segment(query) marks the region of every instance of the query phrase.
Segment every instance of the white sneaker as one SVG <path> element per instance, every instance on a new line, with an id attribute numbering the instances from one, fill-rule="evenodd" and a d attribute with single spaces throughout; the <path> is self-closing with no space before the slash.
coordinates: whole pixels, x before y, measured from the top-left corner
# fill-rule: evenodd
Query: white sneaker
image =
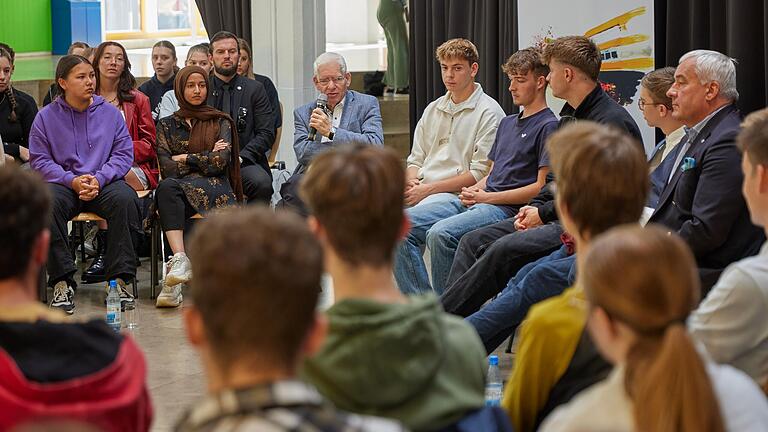
<path id="1" fill-rule="evenodd" d="M 164 282 L 164 286 L 174 286 L 178 284 L 190 282 L 192 275 L 191 264 L 185 253 L 179 252 L 174 255 L 169 261 L 167 265 L 169 269 Z"/>
<path id="2" fill-rule="evenodd" d="M 184 284 L 178 284 L 171 286 L 164 285 L 156 300 L 156 308 L 173 308 L 177 307 L 182 303 L 183 299 L 182 292 L 182 288 Z"/>

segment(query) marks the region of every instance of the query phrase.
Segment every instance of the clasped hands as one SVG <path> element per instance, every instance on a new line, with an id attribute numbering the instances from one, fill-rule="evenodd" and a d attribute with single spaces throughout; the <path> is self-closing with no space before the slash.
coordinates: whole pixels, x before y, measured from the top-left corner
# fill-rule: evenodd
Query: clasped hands
<path id="1" fill-rule="evenodd" d="M 79 199 L 86 202 L 94 199 L 98 196 L 100 189 L 100 184 L 94 175 L 86 174 L 74 178 L 71 183 L 72 188 L 78 195 Z"/>
<path id="2" fill-rule="evenodd" d="M 481 203 L 488 203 L 491 194 L 478 184 L 467 187 L 463 187 L 460 192 L 458 196 L 461 202 L 465 207 L 469 207 L 476 204 Z"/>
<path id="3" fill-rule="evenodd" d="M 404 195 L 404 201 L 407 206 L 414 206 L 433 193 L 432 190 L 432 186 L 428 184 L 423 184 L 418 178 L 406 180 Z"/>
<path id="4" fill-rule="evenodd" d="M 518 213 L 515 217 L 514 225 L 516 230 L 521 231 L 538 226 L 543 224 L 543 223 L 539 215 L 538 207 L 529 206 L 525 206 L 520 209 Z"/>

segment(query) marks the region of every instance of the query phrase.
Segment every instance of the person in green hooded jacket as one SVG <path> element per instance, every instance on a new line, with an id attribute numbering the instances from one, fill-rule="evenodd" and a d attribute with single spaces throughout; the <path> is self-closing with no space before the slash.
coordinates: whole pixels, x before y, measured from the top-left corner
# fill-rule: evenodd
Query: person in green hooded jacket
<path id="1" fill-rule="evenodd" d="M 323 153 L 314 160 L 302 186 L 301 193 L 311 212 L 308 223 L 324 247 L 326 271 L 332 276 L 336 303 L 326 311 L 329 324 L 327 339 L 319 351 L 304 362 L 302 375 L 338 407 L 348 411 L 397 419 L 410 429 L 417 431 L 431 431 L 450 426 L 484 405 L 485 351 L 474 329 L 459 318 L 445 313 L 434 294 L 406 297 L 396 287 L 392 273 L 394 247 L 408 232 L 410 225 L 403 211 L 404 171 L 400 159 L 390 150 L 352 144 Z"/>

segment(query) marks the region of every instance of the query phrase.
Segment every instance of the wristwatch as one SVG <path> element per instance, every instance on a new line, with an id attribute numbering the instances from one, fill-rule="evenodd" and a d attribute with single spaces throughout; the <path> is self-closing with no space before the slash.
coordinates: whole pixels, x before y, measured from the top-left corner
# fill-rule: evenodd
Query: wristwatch
<path id="1" fill-rule="evenodd" d="M 328 139 L 332 141 L 334 138 L 336 132 L 336 128 L 334 127 L 332 127 L 328 135 Z"/>

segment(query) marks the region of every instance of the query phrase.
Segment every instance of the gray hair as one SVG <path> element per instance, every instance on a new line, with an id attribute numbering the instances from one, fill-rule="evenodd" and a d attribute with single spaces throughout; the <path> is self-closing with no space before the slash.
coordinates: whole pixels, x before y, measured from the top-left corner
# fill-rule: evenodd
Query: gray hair
<path id="1" fill-rule="evenodd" d="M 695 59 L 695 71 L 701 83 L 704 84 L 715 81 L 719 83 L 720 87 L 720 93 L 726 98 L 732 101 L 737 101 L 739 96 L 736 84 L 736 71 L 735 66 L 737 61 L 719 52 L 710 50 L 694 50 L 685 54 L 680 58 L 679 63 L 689 59 Z"/>
<path id="2" fill-rule="evenodd" d="M 344 75 L 347 73 L 347 66 L 344 57 L 337 53 L 333 52 L 326 52 L 317 57 L 313 64 L 314 77 L 317 77 L 319 66 L 327 64 L 333 62 L 337 63 L 340 68 L 341 74 Z"/>

